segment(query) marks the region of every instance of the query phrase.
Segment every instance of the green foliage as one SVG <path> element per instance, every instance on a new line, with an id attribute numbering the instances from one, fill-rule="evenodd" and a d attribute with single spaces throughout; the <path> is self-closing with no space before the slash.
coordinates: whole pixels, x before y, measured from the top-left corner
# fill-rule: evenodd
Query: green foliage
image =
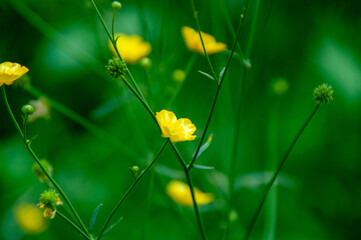
<path id="1" fill-rule="evenodd" d="M 361 215 L 359 174 L 360 164 L 360 136 L 361 64 L 358 1 L 348 1 L 340 5 L 338 1 L 275 1 L 251 1 L 245 16 L 240 40 L 224 81 L 207 134 L 213 134 L 212 143 L 199 153 L 192 174 L 194 185 L 203 191 L 215 194 L 215 202 L 199 207 L 206 234 L 210 240 L 223 238 L 227 227 L 227 221 L 231 218 L 230 239 L 241 239 L 246 231 L 262 196 L 264 187 L 302 125 L 315 106 L 312 96 L 312 89 L 324 82 L 333 86 L 335 101 L 330 105 L 322 106 L 293 149 L 278 179 L 278 184 L 255 225 L 251 239 L 313 239 L 322 240 L 361 239 L 359 224 Z M 119 84 L 107 75 L 103 65 L 113 56 L 107 47 L 108 39 L 89 1 L 40 1 L 9 0 L 0 2 L 0 19 L 3 24 L 0 51 L 3 61 L 19 62 L 31 69 L 23 79 L 31 78 L 32 86 L 89 121 L 88 127 L 72 118 L 52 105 L 51 120 L 39 119 L 28 125 L 28 137 L 38 136 L 31 144 L 38 157 L 49 159 L 54 168 L 54 177 L 67 194 L 85 223 L 93 223 L 92 235 L 97 236 L 113 208 L 134 181 L 129 168 L 139 166 L 138 176 L 149 164 L 164 143 L 159 130 L 143 107 L 124 84 Z M 115 32 L 139 35 L 152 44 L 151 66 L 133 65 L 128 67 L 145 98 L 154 112 L 166 109 L 191 119 L 197 128 L 195 141 L 175 144 L 188 165 L 202 136 L 217 86 L 206 58 L 200 55 L 196 58 L 185 46 L 180 30 L 182 26 L 196 27 L 189 1 L 155 1 L 137 0 L 123 2 L 115 20 Z M 166 184 L 175 179 L 186 182 L 186 176 L 173 151 L 168 146 L 152 168 L 132 191 L 116 213 L 103 239 L 200 239 L 199 233 L 193 208 L 177 205 L 165 193 Z M 46 232 L 36 236 L 25 236 L 13 217 L 12 208 L 19 202 L 37 203 L 44 187 L 31 172 L 33 161 L 21 141 L 2 101 L 0 101 L 0 210 L 1 240 L 35 239 L 40 240 L 75 239 L 78 233 L 56 215 Z M 235 36 L 235 31 L 246 2 L 242 0 L 212 1 L 195 1 L 202 31 L 212 34 L 219 42 L 227 43 L 228 51 L 210 56 L 217 78 L 226 65 Z M 21 120 L 21 106 L 39 97 L 36 92 L 7 86 L 8 98 L 17 120 Z M 114 9 L 109 1 L 97 0 L 98 7 L 109 27 Z M 230 172 L 235 171 L 235 188 L 233 208 L 228 210 Z M 237 123 L 239 127 L 239 141 L 235 165 L 230 166 Z M 177 68 L 181 70 L 181 80 L 173 81 L 173 74 Z M 92 211 L 100 202 L 104 204 L 102 210 L 92 216 Z M 235 124 L 235 118 L 238 107 L 242 110 L 240 121 Z M 65 206 L 57 208 L 66 215 L 71 216 L 69 209 Z M 272 85 L 280 78 L 283 84 L 277 88 Z M 247 43 L 253 30 L 254 34 L 252 44 Z M 259 2 L 259 12 L 255 20 L 257 3 Z M 283 90 L 287 88 L 280 96 L 274 93 Z"/>

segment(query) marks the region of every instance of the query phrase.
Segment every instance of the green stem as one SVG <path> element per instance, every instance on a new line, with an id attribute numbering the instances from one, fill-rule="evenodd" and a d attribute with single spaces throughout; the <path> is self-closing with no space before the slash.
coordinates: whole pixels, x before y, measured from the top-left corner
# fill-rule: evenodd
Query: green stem
<path id="1" fill-rule="evenodd" d="M 153 112 L 148 104 L 145 99 L 141 97 L 133 87 L 125 78 L 121 78 L 121 79 L 126 85 L 129 89 L 136 97 L 146 109 L 149 114 L 155 122 L 159 128 L 158 122 Z"/>
<path id="2" fill-rule="evenodd" d="M 206 237 L 203 224 L 201 218 L 198 205 L 195 198 L 194 188 L 190 174 L 187 168 L 187 166 L 185 162 L 183 161 L 181 156 L 177 149 L 175 148 L 174 144 L 170 142 L 172 148 L 178 157 L 183 168 L 186 176 L 187 180 L 191 193 L 194 209 L 196 216 L 197 221 L 200 233 L 203 240 L 207 239 L 206 238 Z"/>
<path id="3" fill-rule="evenodd" d="M 113 13 L 112 20 L 112 38 L 110 38 L 114 40 L 115 36 L 114 35 L 114 24 L 115 18 L 117 11 L 115 8 Z"/>
<path id="4" fill-rule="evenodd" d="M 259 12 L 260 4 L 261 0 L 256 0 L 255 10 L 254 11 L 254 15 L 251 24 L 251 28 L 248 41 L 247 40 L 246 52 L 245 50 L 246 57 L 250 57 L 250 52 L 252 47 L 254 36 L 256 26 L 257 22 L 257 20 Z"/>
<path id="5" fill-rule="evenodd" d="M 235 114 L 234 128 L 234 132 L 232 150 L 229 173 L 228 177 L 229 183 L 229 198 L 228 215 L 231 211 L 233 206 L 234 200 L 234 186 L 235 174 L 236 176 L 238 150 L 240 134 L 241 118 L 244 108 L 243 109 L 245 86 L 247 74 L 247 69 L 245 66 L 243 69 L 243 76 L 241 92 L 238 105 L 236 109 L 237 109 L 236 116 Z M 229 217 L 227 219 L 227 226 L 226 230 L 225 239 L 228 239 L 230 231 L 231 225 Z"/>
<path id="6" fill-rule="evenodd" d="M 42 92 L 33 86 L 29 85 L 24 89 L 31 94 L 39 98 L 43 97 L 47 99 L 52 107 L 72 120 L 82 126 L 86 129 L 91 133 L 112 147 L 127 158 L 132 159 L 137 156 L 136 152 L 128 147 L 125 147 L 123 142 L 122 144 L 118 139 L 111 135 L 74 111 L 64 105 L 53 99 L 47 96 Z"/>
<path id="7" fill-rule="evenodd" d="M 269 106 L 269 115 L 267 141 L 268 142 L 266 150 L 268 156 L 265 160 L 265 176 L 267 177 L 270 171 L 276 171 L 277 167 L 278 149 L 277 151 L 278 143 L 278 117 L 280 101 L 280 97 L 276 96 L 277 98 L 274 104 Z M 276 226 L 277 220 L 277 211 L 278 185 L 276 180 L 273 187 L 271 189 L 264 205 L 265 211 L 264 221 L 263 228 L 263 240 L 271 240 L 275 239 Z"/>
<path id="8" fill-rule="evenodd" d="M 69 219 L 64 215 L 61 212 L 57 211 L 57 214 L 70 225 L 78 232 L 86 239 L 90 240 L 94 240 L 92 238 L 88 236 L 80 229 Z"/>
<path id="9" fill-rule="evenodd" d="M 247 240 L 249 237 L 251 233 L 257 219 L 263 206 L 268 194 L 277 178 L 285 162 L 297 141 L 306 127 L 309 123 L 319 108 L 320 104 L 321 103 L 317 103 L 317 105 L 313 111 L 300 130 L 293 141 L 292 142 L 280 164 L 279 164 L 277 169 L 273 176 L 269 182 L 266 186 L 260 203 L 253 217 L 250 225 L 248 228 L 244 239 Z"/>
<path id="10" fill-rule="evenodd" d="M 241 30 L 243 23 L 243 19 L 241 19 L 237 31 L 237 35 L 232 47 L 231 53 L 229 57 L 226 65 L 224 69 L 223 75 L 222 75 L 218 86 L 216 92 L 207 121 L 200 141 L 196 151 L 193 158 L 187 169 L 188 172 L 192 167 L 198 155 L 200 149 L 202 145 L 208 129 L 210 122 L 211 118 L 212 118 L 216 103 L 217 102 L 219 93 L 222 86 L 223 81 L 225 77 L 234 53 L 237 42 L 240 36 Z"/>
<path id="11" fill-rule="evenodd" d="M 73 214 L 85 232 L 89 235 L 88 231 L 81 219 L 72 205 L 69 199 L 65 193 L 58 184 L 51 176 L 46 169 L 41 163 L 39 159 L 34 152 L 30 146 L 31 143 L 32 142 L 24 138 L 24 134 L 21 129 L 12 111 L 7 99 L 6 95 L 5 86 L 3 86 L 2 89 L 3 96 L 5 103 L 7 109 L 16 128 L 21 136 L 26 148 L 30 154 L 37 163 L 42 170 L 50 181 L 58 191 L 61 195 L 71 210 Z"/>
<path id="12" fill-rule="evenodd" d="M 208 64 L 212 72 L 214 78 L 219 85 L 219 81 L 218 77 L 215 72 L 212 64 L 209 57 L 204 44 L 203 38 L 201 32 L 201 30 L 198 18 L 198 12 L 197 12 L 195 7 L 194 0 L 191 0 L 192 12 L 193 10 L 194 17 L 196 21 L 198 33 L 200 37 L 201 42 L 205 56 L 208 62 Z"/>
<path id="13" fill-rule="evenodd" d="M 126 192 L 122 197 L 118 203 L 109 216 L 104 225 L 97 239 L 98 240 L 101 238 L 105 230 L 113 216 L 118 209 L 124 201 L 129 194 L 134 188 L 137 184 L 148 171 L 154 164 L 159 157 L 162 152 L 169 141 L 169 139 L 167 139 L 164 143 L 162 147 L 150 164 L 147 167 L 136 179 L 135 181 Z"/>
<path id="14" fill-rule="evenodd" d="M 99 10 L 94 1 L 95 0 L 90 0 L 93 6 L 96 11 L 97 15 L 101 22 L 107 34 L 110 41 L 111 41 L 114 48 L 118 56 L 126 67 L 126 69 L 127 73 L 131 80 L 131 81 L 135 88 L 138 94 L 144 99 L 145 99 L 137 85 L 126 64 L 120 54 L 116 44 L 116 41 L 112 36 Z"/>

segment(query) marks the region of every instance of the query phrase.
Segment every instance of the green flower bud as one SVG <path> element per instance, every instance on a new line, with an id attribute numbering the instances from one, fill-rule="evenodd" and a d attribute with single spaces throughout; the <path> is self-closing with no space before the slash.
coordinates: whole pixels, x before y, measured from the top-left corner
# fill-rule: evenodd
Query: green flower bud
<path id="1" fill-rule="evenodd" d="M 109 59 L 108 63 L 105 67 L 108 74 L 110 76 L 113 78 L 117 78 L 119 77 L 124 78 L 126 73 L 126 68 L 125 64 L 118 58 L 114 57 L 111 59 Z"/>
<path id="2" fill-rule="evenodd" d="M 32 105 L 26 104 L 28 105 L 24 105 L 22 108 L 22 110 L 23 114 L 27 116 L 33 114 L 34 112 L 34 107 Z"/>
<path id="3" fill-rule="evenodd" d="M 136 180 L 138 176 L 138 172 L 140 168 L 137 166 L 132 166 L 131 169 L 130 168 L 132 174 L 135 178 Z"/>
<path id="4" fill-rule="evenodd" d="M 48 178 L 47 177 L 43 171 L 37 163 L 35 162 L 32 167 L 32 171 L 38 178 L 40 182 L 48 182 Z M 40 161 L 43 166 L 47 171 L 50 175 L 51 177 L 53 174 L 53 167 L 47 160 L 43 159 L 40 160 Z"/>
<path id="5" fill-rule="evenodd" d="M 112 4 L 112 9 L 113 7 L 116 11 L 117 10 L 121 9 L 122 5 L 121 3 L 117 1 L 113 1 Z"/>
<path id="6" fill-rule="evenodd" d="M 56 212 L 57 206 L 62 205 L 63 203 L 60 199 L 58 194 L 56 194 L 55 190 L 51 189 L 44 191 L 40 196 L 40 202 L 37 206 L 40 208 L 44 208 L 44 217 L 52 219 L 53 218 L 54 218 Z"/>
<path id="7" fill-rule="evenodd" d="M 331 86 L 324 83 L 324 84 L 321 85 L 317 87 L 314 91 L 314 100 L 322 104 L 330 103 L 329 102 L 333 101 L 333 99 L 332 95 L 334 91 Z"/>
<path id="8" fill-rule="evenodd" d="M 140 65 L 146 70 L 148 69 L 152 66 L 152 62 L 148 57 L 144 57 L 146 58 L 142 58 L 140 61 Z"/>

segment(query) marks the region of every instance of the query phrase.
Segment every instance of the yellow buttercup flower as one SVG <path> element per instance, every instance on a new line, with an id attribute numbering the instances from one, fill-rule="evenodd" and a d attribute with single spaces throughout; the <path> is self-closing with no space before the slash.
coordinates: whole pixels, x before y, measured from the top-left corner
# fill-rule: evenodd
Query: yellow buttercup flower
<path id="1" fill-rule="evenodd" d="M 19 226 L 25 233 L 34 235 L 39 234 L 45 231 L 48 225 L 45 219 L 43 218 L 41 210 L 36 207 L 36 205 L 28 203 L 22 203 L 15 207 L 13 212 L 15 219 Z"/>
<path id="2" fill-rule="evenodd" d="M 0 64 L 0 86 L 4 85 L 2 84 L 10 85 L 17 79 L 24 75 L 25 74 L 30 70 L 24 66 L 19 65 L 21 64 L 9 62 L 5 62 Z"/>
<path id="3" fill-rule="evenodd" d="M 181 30 L 183 38 L 187 47 L 190 51 L 192 51 L 205 55 L 201 40 L 198 32 L 191 28 L 186 26 L 183 26 Z M 201 32 L 202 37 L 205 48 L 207 52 L 208 55 L 213 54 L 225 51 L 227 47 L 226 44 L 220 42 L 216 42 L 216 38 L 211 35 L 203 32 Z"/>
<path id="4" fill-rule="evenodd" d="M 195 126 L 189 119 L 185 118 L 181 118 L 177 120 L 177 118 L 173 112 L 165 110 L 156 113 L 156 118 L 161 129 L 162 133 L 162 137 L 166 138 L 170 138 L 170 141 L 174 143 L 176 142 L 183 141 L 188 141 L 196 139 L 196 135 L 192 135 L 196 130 Z"/>
<path id="5" fill-rule="evenodd" d="M 152 48 L 150 44 L 150 43 L 144 41 L 142 37 L 136 35 L 132 35 L 130 36 L 118 33 L 119 34 L 115 34 L 115 39 L 117 39 L 116 44 L 120 54 L 124 61 L 128 64 L 134 64 L 138 63 L 138 61 L 150 54 Z M 118 56 L 111 41 L 110 40 L 108 44 L 112 53 L 115 57 L 119 57 Z"/>
<path id="6" fill-rule="evenodd" d="M 166 191 L 169 197 L 171 198 L 177 203 L 184 206 L 193 206 L 193 202 L 189 186 L 183 182 L 178 180 L 174 180 L 170 182 L 169 182 L 166 188 Z M 198 205 L 205 205 L 213 201 L 214 199 L 214 195 L 210 193 L 205 193 L 194 187 L 195 198 Z"/>

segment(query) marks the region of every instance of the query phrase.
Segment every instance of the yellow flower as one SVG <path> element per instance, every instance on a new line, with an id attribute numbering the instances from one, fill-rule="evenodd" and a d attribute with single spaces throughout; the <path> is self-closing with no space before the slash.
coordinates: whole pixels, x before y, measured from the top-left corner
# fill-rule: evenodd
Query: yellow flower
<path id="1" fill-rule="evenodd" d="M 188 141 L 196 139 L 196 135 L 192 135 L 196 130 L 195 126 L 189 119 L 185 118 L 181 118 L 177 120 L 177 119 L 174 113 L 170 111 L 164 110 L 161 111 L 156 113 L 156 118 L 161 129 L 162 133 L 162 137 L 166 138 L 170 138 L 170 139 L 173 143 L 181 141 Z"/>
<path id="2" fill-rule="evenodd" d="M 192 51 L 205 55 L 201 40 L 198 32 L 191 28 L 186 26 L 183 26 L 181 30 L 183 37 L 184 40 L 187 47 L 190 51 Z M 213 54 L 225 51 L 227 47 L 226 44 L 220 42 L 216 42 L 216 39 L 212 35 L 202 32 L 201 33 L 205 48 L 206 48 L 207 54 Z"/>
<path id="3" fill-rule="evenodd" d="M 189 186 L 183 182 L 175 180 L 174 180 L 167 184 L 166 190 L 167 194 L 171 198 L 177 203 L 184 206 L 193 206 L 193 203 L 191 194 Z M 195 187 L 194 188 L 195 198 L 198 205 L 205 205 L 213 201 L 214 199 L 214 195 L 210 193 L 204 193 Z"/>
<path id="4" fill-rule="evenodd" d="M 34 204 L 26 203 L 22 203 L 15 207 L 13 212 L 15 219 L 19 226 L 25 233 L 34 235 L 42 232 L 45 231 L 48 225 L 42 215 L 41 210 L 37 208 Z"/>
<path id="5" fill-rule="evenodd" d="M 30 70 L 24 66 L 22 66 L 19 64 L 17 63 L 5 62 L 0 64 L 0 86 L 4 85 L 2 84 L 10 85 L 17 79 L 24 75 L 25 74 Z"/>
<path id="6" fill-rule="evenodd" d="M 135 35 L 128 36 L 123 34 L 117 33 L 119 34 L 115 34 L 115 39 L 117 39 L 116 45 L 123 60 L 128 64 L 135 64 L 140 60 L 145 57 L 151 52 L 152 48 L 150 44 L 150 43 L 144 41 L 142 37 Z M 115 50 L 111 41 L 109 41 L 108 45 L 112 53 L 115 57 L 119 57 L 118 56 Z"/>

